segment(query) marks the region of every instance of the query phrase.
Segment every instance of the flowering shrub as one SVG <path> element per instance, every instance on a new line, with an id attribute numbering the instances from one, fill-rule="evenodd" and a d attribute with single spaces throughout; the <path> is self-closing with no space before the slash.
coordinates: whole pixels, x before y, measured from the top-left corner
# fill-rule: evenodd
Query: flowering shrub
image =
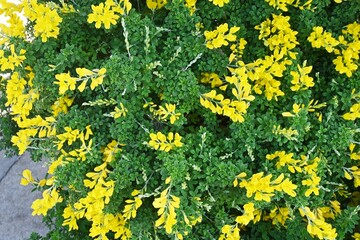
<path id="1" fill-rule="evenodd" d="M 30 151 L 34 162 L 45 156 L 49 173 L 42 179 L 33 179 L 30 170 L 24 170 L 21 185 L 32 184 L 43 196 L 32 203 L 33 215 L 43 215 L 51 231 L 44 237 L 33 234 L 32 239 L 348 239 L 359 239 L 360 183 L 360 138 L 357 123 L 360 113 L 359 55 L 360 51 L 360 6 L 356 0 L 341 1 L 319 0 L 246 1 L 234 0 L 156 0 L 136 1 L 124 0 L 56 1 L 24 0 L 18 5 L 0 0 L 0 13 L 8 16 L 8 25 L 1 25 L 0 45 L 1 89 L 1 147 L 10 153 Z M 26 21 L 18 16 L 22 12 Z"/>

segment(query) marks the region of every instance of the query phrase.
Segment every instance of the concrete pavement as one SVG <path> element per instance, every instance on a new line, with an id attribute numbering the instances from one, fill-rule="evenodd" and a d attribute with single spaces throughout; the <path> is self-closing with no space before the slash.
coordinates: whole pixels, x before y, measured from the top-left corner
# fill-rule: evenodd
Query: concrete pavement
<path id="1" fill-rule="evenodd" d="M 41 162 L 34 163 L 30 158 L 28 152 L 21 156 L 17 156 L 10 158 L 6 158 L 3 152 L 0 151 L 0 240 L 22 240 L 29 239 L 32 232 L 36 232 L 45 237 L 48 228 L 42 222 L 42 216 L 31 216 L 32 210 L 31 205 L 34 200 L 41 197 L 41 193 L 37 191 L 31 192 L 33 186 L 23 186 L 19 184 L 22 177 L 22 173 L 24 169 L 29 169 L 33 172 L 34 179 L 43 179 L 47 170 Z"/>

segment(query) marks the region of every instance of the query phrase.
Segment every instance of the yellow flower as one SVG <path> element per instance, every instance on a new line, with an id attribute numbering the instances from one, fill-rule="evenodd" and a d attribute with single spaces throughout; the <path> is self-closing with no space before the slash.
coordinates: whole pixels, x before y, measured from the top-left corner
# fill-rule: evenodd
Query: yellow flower
<path id="1" fill-rule="evenodd" d="M 230 0 L 210 0 L 208 1 L 213 2 L 214 5 L 221 7 L 223 7 L 225 3 L 226 4 L 229 3 Z"/>
<path id="2" fill-rule="evenodd" d="M 254 204 L 250 202 L 251 203 L 248 203 L 243 206 L 244 210 L 244 211 L 243 215 L 239 216 L 236 218 L 236 222 L 243 225 L 248 225 L 250 221 L 254 219 L 254 213 L 255 211 Z"/>
<path id="3" fill-rule="evenodd" d="M 94 74 L 95 74 L 95 72 L 85 68 L 76 68 L 76 72 L 79 76 L 81 78 L 86 76 L 90 76 Z"/>
<path id="4" fill-rule="evenodd" d="M 3 50 L 0 50 L 0 61 L 1 71 L 10 70 L 14 70 L 15 68 L 16 67 L 21 65 L 22 63 L 26 58 L 25 54 L 26 52 L 26 50 L 22 49 L 19 51 L 19 56 L 16 52 L 15 46 L 16 45 L 12 44 L 9 46 L 10 50 L 10 55 L 7 57 L 5 57 L 5 54 Z"/>
<path id="5" fill-rule="evenodd" d="M 34 183 L 35 181 L 32 175 L 32 173 L 29 169 L 25 169 L 22 174 L 24 176 L 21 178 L 21 182 L 20 184 L 25 186 L 31 183 Z"/>
<path id="6" fill-rule="evenodd" d="M 16 135 L 12 136 L 11 141 L 13 144 L 13 145 L 18 147 L 19 151 L 19 155 L 23 154 L 27 149 L 30 145 L 33 137 L 37 134 L 38 130 L 36 129 L 22 129 L 17 132 Z"/>
<path id="7" fill-rule="evenodd" d="M 196 9 L 196 5 L 195 7 L 197 0 L 185 0 L 185 5 L 190 11 L 191 16 L 195 11 Z"/>
<path id="8" fill-rule="evenodd" d="M 240 230 L 238 226 L 238 224 L 236 224 L 232 226 L 230 225 L 224 225 L 221 230 L 221 234 L 222 233 L 219 238 L 219 240 L 231 239 L 232 240 L 240 240 Z"/>
<path id="9" fill-rule="evenodd" d="M 298 71 L 291 71 L 290 74 L 293 78 L 291 82 L 293 85 L 291 88 L 292 91 L 305 90 L 309 88 L 314 86 L 313 78 L 308 76 L 312 69 L 312 66 L 307 66 L 306 68 L 306 61 L 304 61 L 302 68 L 299 64 L 297 65 Z"/>
<path id="10" fill-rule="evenodd" d="M 160 132 L 159 132 L 155 134 L 151 132 L 150 137 L 151 139 L 148 144 L 153 148 L 156 150 L 158 150 L 158 149 L 162 151 L 168 152 L 174 148 L 175 147 L 180 147 L 184 144 L 181 141 L 182 137 L 177 133 L 176 132 L 174 136 L 174 133 L 170 132 L 167 137 L 163 134 Z"/>
<path id="11" fill-rule="evenodd" d="M 170 123 L 172 124 L 176 123 L 175 122 L 181 115 L 180 113 L 176 113 L 175 111 L 176 109 L 176 105 L 174 104 L 170 104 L 166 103 L 165 105 L 165 109 L 163 106 L 160 106 L 158 110 L 154 111 L 155 115 L 156 115 L 162 120 L 166 120 L 170 115 Z"/>
<path id="12" fill-rule="evenodd" d="M 125 218 L 125 222 L 126 221 L 132 218 L 135 218 L 137 213 L 137 209 L 142 205 L 142 201 L 141 198 L 137 197 L 135 197 L 134 200 L 130 199 L 124 201 L 127 203 L 124 208 L 123 213 L 123 217 Z M 139 194 L 140 192 L 135 195 L 135 196 Z"/>
<path id="13" fill-rule="evenodd" d="M 278 158 L 279 158 L 275 166 L 279 169 L 284 166 L 287 166 L 290 172 L 295 173 L 295 171 L 301 172 L 302 171 L 300 167 L 296 165 L 301 161 L 293 159 L 293 153 L 289 153 L 288 155 L 285 151 L 276 151 L 275 153 L 266 155 L 266 159 L 271 160 Z"/>
<path id="14" fill-rule="evenodd" d="M 60 17 L 55 9 L 53 11 L 49 6 L 42 4 L 38 4 L 37 1 L 24 1 L 24 15 L 31 21 L 35 22 L 34 29 L 34 33 L 35 37 L 40 36 L 42 40 L 42 42 L 46 42 L 50 37 L 57 38 L 59 31 L 59 25 L 62 21 L 62 18 Z"/>
<path id="15" fill-rule="evenodd" d="M 304 104 L 300 104 L 302 105 L 295 103 L 292 105 L 293 111 L 292 109 L 293 113 L 289 112 L 284 112 L 283 111 L 282 116 L 287 117 L 293 117 L 298 116 L 298 113 L 305 107 Z"/>
<path id="16" fill-rule="evenodd" d="M 167 4 L 167 0 L 146 0 L 146 3 L 147 7 L 153 11 L 157 9 L 161 9 L 163 7 Z"/>
<path id="17" fill-rule="evenodd" d="M 350 107 L 350 112 L 344 114 L 343 117 L 346 120 L 353 120 L 351 121 L 358 119 L 356 118 L 360 118 L 360 103 L 358 103 L 354 104 L 354 105 Z"/>
<path id="18" fill-rule="evenodd" d="M 57 37 L 59 33 L 59 28 L 58 26 L 62 20 L 62 19 L 57 13 L 55 10 L 50 10 L 49 8 L 45 8 L 44 12 L 43 13 L 38 15 L 36 21 L 36 23 L 34 27 L 34 35 L 37 36 L 41 36 L 42 42 L 46 42 L 48 38 L 52 37 L 57 38 Z"/>
<path id="19" fill-rule="evenodd" d="M 287 194 L 292 197 L 295 197 L 297 195 L 295 191 L 294 190 L 298 187 L 294 184 L 293 184 L 288 178 L 284 180 L 280 185 L 280 187 L 281 191 L 285 192 Z"/>
<path id="20" fill-rule="evenodd" d="M 91 6 L 93 12 L 89 14 L 87 19 L 88 23 L 92 23 L 95 22 L 95 26 L 96 28 L 100 28 L 103 23 L 105 28 L 106 29 L 110 29 L 110 25 L 115 25 L 120 17 L 120 16 L 115 13 L 120 12 L 120 14 L 124 14 L 124 10 L 122 8 L 116 7 L 116 4 L 112 1 L 106 1 L 104 6 L 104 3 L 100 3 L 100 4 L 96 6 L 94 5 Z"/>
<path id="21" fill-rule="evenodd" d="M 246 188 L 246 196 L 249 198 L 254 195 L 254 200 L 258 201 L 262 201 L 270 202 L 272 197 L 276 194 L 273 193 L 276 191 L 281 191 L 293 197 L 297 196 L 294 190 L 298 187 L 288 179 L 284 179 L 284 174 L 280 174 L 275 180 L 271 181 L 272 174 L 266 175 L 268 176 L 263 177 L 264 173 L 260 172 L 252 175 L 249 180 L 243 179 L 244 174 L 240 174 L 237 178 L 241 178 L 240 184 L 237 184 L 237 180 L 233 183 L 236 188 L 237 185 L 241 188 Z"/>
<path id="22" fill-rule="evenodd" d="M 315 236 L 319 238 L 320 239 L 324 239 L 335 240 L 337 236 L 336 229 L 337 228 L 332 228 L 332 224 L 326 223 L 324 218 L 323 218 L 322 214 L 316 214 L 307 207 L 300 207 L 299 210 L 301 216 L 306 216 L 307 222 L 308 220 L 307 230 L 311 236 Z"/>
<path id="23" fill-rule="evenodd" d="M 41 215 L 46 216 L 47 213 L 49 209 L 53 208 L 56 204 L 62 202 L 63 200 L 63 198 L 58 193 L 56 188 L 52 188 L 52 190 L 50 189 L 45 190 L 43 193 L 43 197 L 42 199 L 38 199 L 33 202 L 31 207 L 33 210 L 32 215 Z"/>
<path id="24" fill-rule="evenodd" d="M 351 236 L 356 240 L 360 240 L 360 233 L 355 233 Z"/>
<path id="25" fill-rule="evenodd" d="M 3 25 L 5 24 L 0 24 L 0 31 L 5 35 L 8 37 L 18 37 L 25 38 L 25 27 L 23 22 L 19 16 L 15 13 L 10 13 L 12 14 L 8 15 L 9 19 L 7 22 L 9 26 Z"/>
<path id="26" fill-rule="evenodd" d="M 62 95 L 68 90 L 75 90 L 76 86 L 76 82 L 77 78 L 71 77 L 69 72 L 67 73 L 63 73 L 55 75 L 55 78 L 59 81 L 56 81 L 53 83 L 59 85 L 59 94 Z"/>
<path id="27" fill-rule="evenodd" d="M 272 219 L 272 224 L 275 225 L 279 223 L 284 226 L 285 226 L 286 221 L 289 217 L 290 212 L 289 208 L 285 207 L 282 208 L 276 207 L 270 211 L 269 218 Z"/>
<path id="28" fill-rule="evenodd" d="M 62 226 L 69 226 L 69 230 L 78 230 L 77 219 L 79 219 L 81 215 L 79 217 L 79 211 L 75 209 L 70 205 L 69 205 L 64 209 L 63 214 L 64 220 Z"/>
<path id="29" fill-rule="evenodd" d="M 52 112 L 54 117 L 58 116 L 61 112 L 67 113 L 68 111 L 68 106 L 69 108 L 72 104 L 74 100 L 74 98 L 70 98 L 66 96 L 60 96 L 54 103 L 51 107 Z"/>
<path id="30" fill-rule="evenodd" d="M 310 188 L 306 190 L 305 195 L 306 197 L 310 196 L 311 193 L 314 193 L 315 195 L 319 195 L 319 186 L 321 180 L 322 179 L 315 174 L 312 174 L 310 179 L 302 180 L 302 185 L 305 186 L 309 186 Z"/>
<path id="31" fill-rule="evenodd" d="M 216 48 L 220 48 L 222 46 L 227 46 L 229 42 L 227 41 L 232 42 L 236 40 L 236 36 L 235 33 L 241 28 L 235 26 L 230 28 L 230 31 L 227 23 L 225 23 L 220 25 L 213 31 L 205 31 L 204 34 L 207 42 L 206 43 L 206 47 L 210 49 Z M 228 31 L 230 32 L 226 34 L 227 30 Z"/>

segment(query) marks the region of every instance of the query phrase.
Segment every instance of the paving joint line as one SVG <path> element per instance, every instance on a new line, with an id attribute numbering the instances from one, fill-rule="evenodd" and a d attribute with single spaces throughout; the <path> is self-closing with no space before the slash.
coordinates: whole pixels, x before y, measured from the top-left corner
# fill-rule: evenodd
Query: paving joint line
<path id="1" fill-rule="evenodd" d="M 0 178 L 0 185 L 1 183 L 5 178 L 14 166 L 22 157 L 22 156 L 23 155 L 17 157 L 17 158 L 11 165 L 8 169 L 3 176 L 3 177 Z"/>

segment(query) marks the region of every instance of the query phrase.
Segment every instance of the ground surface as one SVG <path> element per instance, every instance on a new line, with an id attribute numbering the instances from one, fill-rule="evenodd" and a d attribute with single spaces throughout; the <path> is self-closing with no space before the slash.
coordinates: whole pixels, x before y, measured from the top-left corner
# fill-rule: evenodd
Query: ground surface
<path id="1" fill-rule="evenodd" d="M 32 212 L 31 205 L 34 200 L 41 197 L 41 192 L 31 192 L 33 186 L 23 186 L 19 184 L 22 176 L 22 171 L 25 169 L 30 169 L 33 173 L 34 178 L 42 179 L 45 176 L 46 170 L 42 163 L 35 163 L 30 160 L 30 156 L 27 153 L 23 155 L 10 158 L 6 158 L 3 152 L 0 151 L 0 240 L 20 240 L 29 239 L 31 232 L 37 232 L 42 235 L 45 235 L 47 230 L 46 226 L 41 222 L 42 217 L 30 215 Z"/>

